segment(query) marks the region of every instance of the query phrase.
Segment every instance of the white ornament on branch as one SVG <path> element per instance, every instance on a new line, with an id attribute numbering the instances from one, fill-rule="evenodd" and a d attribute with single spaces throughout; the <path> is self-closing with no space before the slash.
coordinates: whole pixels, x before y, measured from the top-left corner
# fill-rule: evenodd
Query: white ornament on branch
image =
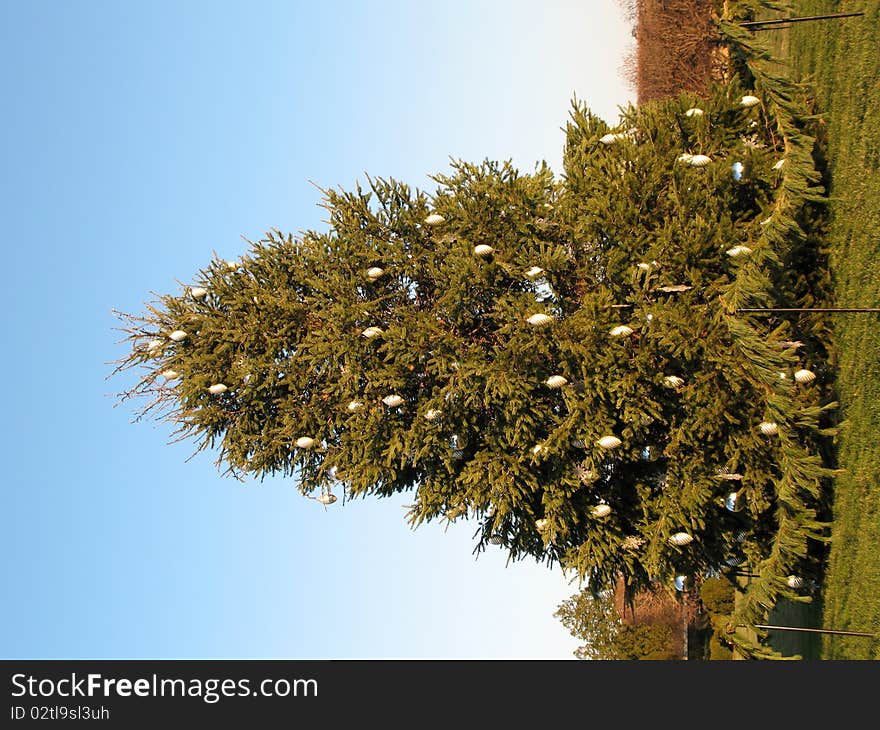
<path id="1" fill-rule="evenodd" d="M 172 369 L 168 369 L 161 372 L 162 377 L 163 377 L 167 380 L 171 380 L 175 379 L 179 377 L 179 373 Z"/>
<path id="2" fill-rule="evenodd" d="M 778 432 L 778 425 L 774 422 L 770 422 L 764 421 L 759 424 L 759 428 L 762 433 L 769 436 L 776 435 Z"/>
<path id="3" fill-rule="evenodd" d="M 605 504 L 599 504 L 592 508 L 592 514 L 594 517 L 601 518 L 606 516 L 611 513 L 612 509 L 609 505 Z"/>
<path id="4" fill-rule="evenodd" d="M 347 410 L 350 412 L 354 412 L 362 407 L 363 403 L 359 401 L 350 401 L 347 405 Z"/>
<path id="5" fill-rule="evenodd" d="M 630 335 L 635 331 L 627 325 L 619 325 L 612 328 L 609 332 L 610 335 L 614 337 L 624 337 Z"/>
<path id="6" fill-rule="evenodd" d="M 622 443 L 621 439 L 613 435 L 606 435 L 597 440 L 597 445 L 603 448 L 610 450 L 619 447 Z"/>
<path id="7" fill-rule="evenodd" d="M 540 276 L 544 273 L 544 269 L 538 266 L 532 266 L 525 272 L 525 276 L 531 279 L 536 278 Z"/>
<path id="8" fill-rule="evenodd" d="M 372 267 L 367 269 L 366 275 L 369 280 L 374 281 L 380 277 L 386 272 L 380 267 Z"/>
<path id="9" fill-rule="evenodd" d="M 746 95 L 742 97 L 740 102 L 741 106 L 748 108 L 758 105 L 760 102 L 759 98 L 752 95 Z"/>
<path id="10" fill-rule="evenodd" d="M 550 323 L 554 320 L 553 316 L 543 313 L 536 313 L 531 315 L 527 318 L 527 322 L 535 326 L 541 326 L 546 325 Z"/>
<path id="11" fill-rule="evenodd" d="M 445 222 L 445 218 L 439 214 L 433 213 L 424 218 L 424 223 L 428 225 L 433 226 L 441 224 Z"/>
<path id="12" fill-rule="evenodd" d="M 704 112 L 701 108 L 693 107 L 685 111 L 685 115 L 689 117 L 698 117 L 703 116 Z"/>
<path id="13" fill-rule="evenodd" d="M 306 436 L 302 436 L 297 439 L 295 443 L 297 447 L 304 449 L 309 449 L 313 447 L 315 443 L 315 439 L 311 437 Z"/>
<path id="14" fill-rule="evenodd" d="M 400 405 L 404 403 L 404 398 L 397 394 L 390 394 L 382 399 L 383 403 L 390 407 L 395 407 Z"/>
<path id="15" fill-rule="evenodd" d="M 437 419 L 442 415 L 442 411 L 439 409 L 429 409 L 424 413 L 424 418 L 429 421 L 433 421 Z"/>
<path id="16" fill-rule="evenodd" d="M 670 537 L 669 540 L 670 543 L 677 546 L 682 546 L 690 544 L 693 540 L 693 538 L 689 533 L 685 532 L 677 532 Z"/>
<path id="17" fill-rule="evenodd" d="M 736 245 L 726 251 L 727 255 L 733 258 L 750 254 L 753 250 L 749 247 L 744 245 Z"/>
<path id="18" fill-rule="evenodd" d="M 558 375 L 554 375 L 547 378 L 545 382 L 548 387 L 556 389 L 556 388 L 560 388 L 567 384 L 568 380 L 564 376 Z"/>
<path id="19" fill-rule="evenodd" d="M 711 159 L 708 155 L 698 154 L 697 155 L 693 155 L 686 161 L 689 165 L 697 167 L 704 167 L 711 163 Z"/>
<path id="20" fill-rule="evenodd" d="M 208 291 L 205 287 L 194 287 L 190 289 L 190 293 L 193 298 L 199 299 L 203 298 L 207 295 Z"/>
<path id="21" fill-rule="evenodd" d="M 664 385 L 677 390 L 683 387 L 684 383 L 684 379 L 676 375 L 669 375 L 664 377 Z"/>
<path id="22" fill-rule="evenodd" d="M 337 501 L 337 497 L 331 493 L 325 493 L 327 494 L 322 494 L 316 498 L 316 501 L 324 505 L 329 505 L 334 503 Z"/>
<path id="23" fill-rule="evenodd" d="M 180 342 L 184 340 L 188 336 L 186 332 L 182 330 L 174 330 L 169 334 L 170 339 L 175 342 Z"/>
<path id="24" fill-rule="evenodd" d="M 812 382 L 816 379 L 816 375 L 808 369 L 799 369 L 794 373 L 794 377 L 797 382 L 803 384 L 808 384 Z"/>
<path id="25" fill-rule="evenodd" d="M 380 327 L 376 326 L 371 326 L 364 329 L 361 333 L 361 335 L 368 339 L 371 339 L 382 335 L 384 331 Z"/>
<path id="26" fill-rule="evenodd" d="M 494 248 L 492 246 L 485 244 L 480 244 L 475 246 L 473 250 L 474 255 L 482 257 L 488 256 L 494 252 Z"/>
<path id="27" fill-rule="evenodd" d="M 224 393 L 228 389 L 226 385 L 222 383 L 218 383 L 210 386 L 207 390 L 213 395 L 218 395 Z"/>

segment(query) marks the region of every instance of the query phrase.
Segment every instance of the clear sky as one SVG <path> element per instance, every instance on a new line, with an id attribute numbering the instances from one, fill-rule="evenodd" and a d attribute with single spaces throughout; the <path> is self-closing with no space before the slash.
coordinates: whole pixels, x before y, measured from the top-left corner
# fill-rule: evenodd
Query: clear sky
<path id="1" fill-rule="evenodd" d="M 2 580 L 0 657 L 9 658 L 570 658 L 576 643 L 551 614 L 576 589 L 558 571 L 527 561 L 506 566 L 500 547 L 474 558 L 471 524 L 409 528 L 403 517 L 408 495 L 322 507 L 279 478 L 241 483 L 219 475 L 208 452 L 189 460 L 192 444 L 170 444 L 170 427 L 152 422 L 132 423 L 133 407 L 113 404 L 130 377 L 105 379 L 122 350 L 111 308 L 140 313 L 151 292 L 175 291 L 216 253 L 232 259 L 271 226 L 286 231 L 324 228 L 318 186 L 349 188 L 368 174 L 396 178 L 433 192 L 429 174 L 448 170 L 449 159 L 509 159 L 526 171 L 542 158 L 560 173 L 564 126 L 573 94 L 610 122 L 634 96 L 617 71 L 632 39 L 614 0 L 448 0 L 444 4 L 404 1 L 238 2 L 0 0 L 3 165 L 0 180 L 4 252 L 2 381 L 7 395 L 2 420 Z"/>

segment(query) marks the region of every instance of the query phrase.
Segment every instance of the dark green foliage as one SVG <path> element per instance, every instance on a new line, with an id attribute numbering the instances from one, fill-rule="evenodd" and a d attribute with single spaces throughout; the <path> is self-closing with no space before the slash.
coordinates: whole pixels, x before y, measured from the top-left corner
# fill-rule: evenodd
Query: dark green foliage
<path id="1" fill-rule="evenodd" d="M 760 578 L 750 583 L 741 618 L 753 623 L 782 595 L 799 598 L 784 580 L 811 560 L 810 543 L 826 537 L 817 513 L 831 472 L 822 462 L 821 416 L 832 405 L 825 382 L 826 333 L 808 320 L 780 321 L 739 313 L 740 307 L 786 305 L 813 296 L 817 278 L 796 268 L 813 264 L 800 222 L 812 220 L 823 197 L 792 100 L 756 75 L 763 104 L 746 108 L 739 101 L 748 90 L 735 80 L 700 99 L 689 95 L 625 110 L 614 130 L 577 103 L 570 117 L 561 179 L 543 165 L 526 175 L 506 163 L 455 163 L 431 197 L 394 180 L 369 180 L 367 188 L 324 193 L 331 229 L 295 237 L 271 230 L 234 268 L 215 260 L 193 279 L 209 293 L 165 295 L 143 316 L 123 315 L 132 348 L 119 366 L 142 368 L 142 380 L 126 394 L 154 396 L 147 410 L 163 413 L 202 448 L 219 448 L 219 460 L 234 474 L 294 476 L 302 493 L 354 497 L 412 492 L 411 523 L 471 517 L 477 524 L 477 550 L 501 543 L 511 557 L 565 563 L 597 592 L 623 579 L 628 594 L 725 567 L 730 557 L 745 555 Z M 794 384 L 791 373 L 807 365 L 819 376 L 813 385 Z M 725 499 L 736 489 L 743 511 L 725 510 Z M 682 154 L 709 156 L 705 166 L 693 166 Z M 669 541 L 679 531 L 694 538 L 688 545 Z M 633 632 L 632 645 L 649 645 L 647 634 Z M 614 435 L 622 443 L 605 449 L 599 439 Z M 767 436 L 758 425 L 777 423 L 778 433 Z M 730 174 L 734 161 L 743 165 L 740 181 Z M 552 318 L 542 326 L 529 320 L 538 313 Z M 547 384 L 551 375 L 565 378 L 562 388 Z M 168 337 L 176 329 L 188 333 L 180 343 Z M 702 117 L 684 114 L 692 106 L 702 107 Z"/>
<path id="2" fill-rule="evenodd" d="M 594 596 L 588 591 L 580 591 L 559 605 L 554 615 L 574 637 L 584 643 L 576 649 L 575 654 L 579 659 L 592 660 L 613 660 L 621 658 L 616 643 L 616 638 L 623 625 L 611 599 L 603 596 Z"/>
<path id="3" fill-rule="evenodd" d="M 727 578 L 714 577 L 705 580 L 702 584 L 700 590 L 700 598 L 705 609 L 711 614 L 724 614 L 728 615 L 733 614 L 735 593 L 735 587 Z"/>
<path id="4" fill-rule="evenodd" d="M 677 659 L 672 648 L 673 634 L 673 629 L 669 626 L 662 624 L 624 624 L 614 639 L 615 646 L 619 659 L 628 660 L 658 660 L 665 661 Z"/>
<path id="5" fill-rule="evenodd" d="M 710 639 L 709 644 L 709 660 L 730 660 L 733 658 L 732 651 L 729 644 L 725 644 L 720 636 L 715 632 Z"/>

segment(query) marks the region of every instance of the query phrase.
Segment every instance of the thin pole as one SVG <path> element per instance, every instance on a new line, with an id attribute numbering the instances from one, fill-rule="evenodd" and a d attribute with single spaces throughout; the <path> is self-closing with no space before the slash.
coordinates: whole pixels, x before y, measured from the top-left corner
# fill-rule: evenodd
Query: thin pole
<path id="1" fill-rule="evenodd" d="M 739 24 L 743 27 L 758 30 L 764 29 L 765 26 L 776 26 L 789 23 L 804 22 L 818 20 L 836 19 L 841 18 L 863 16 L 865 12 L 849 12 L 847 13 L 840 13 L 821 15 L 779 19 L 756 21 L 746 21 Z"/>
<path id="2" fill-rule="evenodd" d="M 769 625 L 762 625 L 756 624 L 751 627 L 754 628 L 768 630 L 781 630 L 796 631 L 837 635 L 843 635 L 876 638 L 880 635 L 872 633 L 824 629 L 816 629 L 796 627 Z M 749 628 L 749 626 L 740 624 L 739 627 Z"/>
<path id="3" fill-rule="evenodd" d="M 806 312 L 829 313 L 875 313 L 880 312 L 880 308 L 738 308 L 736 312 L 763 313 L 788 312 Z"/>

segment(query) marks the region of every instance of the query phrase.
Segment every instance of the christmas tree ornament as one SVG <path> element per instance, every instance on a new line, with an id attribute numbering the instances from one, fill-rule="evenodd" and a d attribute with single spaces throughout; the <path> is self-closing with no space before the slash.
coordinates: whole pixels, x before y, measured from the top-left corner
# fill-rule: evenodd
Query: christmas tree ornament
<path id="1" fill-rule="evenodd" d="M 371 267 L 367 269 L 366 274 L 367 278 L 374 281 L 380 277 L 384 274 L 384 270 L 380 267 Z"/>
<path id="2" fill-rule="evenodd" d="M 627 336 L 633 333 L 633 329 L 626 325 L 619 325 L 612 328 L 609 332 L 610 335 L 614 337 L 622 337 Z"/>
<path id="3" fill-rule="evenodd" d="M 623 443 L 620 439 L 613 435 L 606 435 L 597 440 L 597 444 L 602 448 L 610 450 L 618 447 Z"/>
<path id="4" fill-rule="evenodd" d="M 762 433 L 769 436 L 778 434 L 778 427 L 777 423 L 764 421 L 759 424 L 759 428 Z"/>
<path id="5" fill-rule="evenodd" d="M 205 287 L 194 287 L 190 289 L 190 293 L 193 298 L 199 299 L 203 298 L 207 295 L 208 291 Z"/>
<path id="6" fill-rule="evenodd" d="M 686 161 L 689 165 L 697 167 L 704 167 L 711 163 L 711 157 L 701 154 L 697 154 L 690 157 L 690 159 Z"/>
<path id="7" fill-rule="evenodd" d="M 146 343 L 146 348 L 149 353 L 154 353 L 163 347 L 164 343 L 161 339 L 152 339 Z"/>
<path id="8" fill-rule="evenodd" d="M 484 257 L 489 255 L 494 252 L 494 248 L 486 244 L 481 244 L 474 247 L 473 253 L 477 256 Z"/>
<path id="9" fill-rule="evenodd" d="M 674 545 L 679 546 L 684 546 L 689 544 L 693 541 L 693 537 L 689 533 L 681 531 L 674 534 L 669 538 L 669 542 Z"/>
<path id="10" fill-rule="evenodd" d="M 541 444 L 536 444 L 531 448 L 531 452 L 534 456 L 538 454 L 544 450 L 544 446 Z"/>
<path id="11" fill-rule="evenodd" d="M 703 116 L 704 112 L 701 108 L 693 107 L 685 111 L 685 115 L 689 117 L 696 117 Z"/>
<path id="12" fill-rule="evenodd" d="M 664 385 L 677 390 L 683 387 L 684 383 L 684 379 L 676 375 L 669 375 L 664 377 Z"/>
<path id="13" fill-rule="evenodd" d="M 425 218 L 424 223 L 430 226 L 435 226 L 441 224 L 445 222 L 445 218 L 439 214 L 435 213 L 432 213 Z"/>
<path id="14" fill-rule="evenodd" d="M 794 373 L 794 377 L 797 382 L 803 384 L 808 384 L 814 381 L 816 377 L 814 373 L 807 369 L 799 369 Z"/>
<path id="15" fill-rule="evenodd" d="M 535 521 L 535 526 L 540 532 L 547 528 L 548 524 L 548 520 L 545 518 L 541 518 Z"/>
<path id="16" fill-rule="evenodd" d="M 743 245 L 736 245 L 726 251 L 726 254 L 731 257 L 734 258 L 747 255 L 751 253 L 752 249 L 750 247 Z"/>
<path id="17" fill-rule="evenodd" d="M 397 394 L 390 394 L 382 399 L 383 403 L 390 407 L 395 407 L 400 405 L 404 402 L 404 398 Z"/>
<path id="18" fill-rule="evenodd" d="M 739 492 L 729 492 L 725 499 L 725 508 L 731 512 L 738 512 L 742 510 L 743 505 L 743 501 L 740 496 Z"/>
<path id="19" fill-rule="evenodd" d="M 626 550 L 637 550 L 644 544 L 644 540 L 637 536 L 631 535 L 624 538 L 621 542 L 621 547 Z"/>
<path id="20" fill-rule="evenodd" d="M 675 576 L 674 581 L 674 585 L 676 590 L 680 592 L 687 591 L 690 587 L 691 583 L 688 576 L 679 574 Z"/>
<path id="21" fill-rule="evenodd" d="M 315 443 L 315 439 L 307 436 L 302 436 L 297 439 L 295 443 L 296 446 L 303 449 L 309 449 L 313 447 Z"/>
<path id="22" fill-rule="evenodd" d="M 558 375 L 554 375 L 547 378 L 545 382 L 548 387 L 556 389 L 556 388 L 560 388 L 567 384 L 568 380 L 564 376 Z"/>
<path id="23" fill-rule="evenodd" d="M 779 160 L 772 166 L 773 171 L 778 171 L 782 169 L 784 167 L 785 163 L 785 159 L 784 158 Z"/>
<path id="24" fill-rule="evenodd" d="M 624 139 L 626 135 L 622 134 L 614 133 L 609 133 L 601 137 L 599 141 L 603 144 L 608 145 L 613 144 L 620 140 Z"/>
<path id="25" fill-rule="evenodd" d="M 431 421 L 437 420 L 442 414 L 442 410 L 438 409 L 430 409 L 425 412 L 424 417 L 426 420 Z"/>
<path id="26" fill-rule="evenodd" d="M 226 385 L 221 383 L 217 383 L 210 386 L 207 390 L 213 395 L 218 395 L 224 393 L 228 389 Z"/>
<path id="27" fill-rule="evenodd" d="M 752 95 L 746 95 L 742 97 L 740 102 L 741 106 L 748 108 L 758 105 L 760 103 L 760 99 Z"/>
<path id="28" fill-rule="evenodd" d="M 693 287 L 689 285 L 677 284 L 679 285 L 670 285 L 659 287 L 659 290 L 666 293 L 672 293 L 683 292 L 691 289 Z"/>
<path id="29" fill-rule="evenodd" d="M 605 504 L 598 504 L 592 508 L 591 512 L 594 517 L 600 518 L 608 516 L 611 513 L 612 509 L 609 505 Z"/>
<path id="30" fill-rule="evenodd" d="M 503 537 L 496 534 L 492 534 L 487 540 L 490 544 L 497 545 L 502 545 L 504 541 Z"/>
<path id="31" fill-rule="evenodd" d="M 544 269 L 538 266 L 531 266 L 525 273 L 526 277 L 532 279 L 536 278 L 540 276 L 544 273 Z"/>
<path id="32" fill-rule="evenodd" d="M 334 503 L 337 501 L 337 497 L 331 493 L 325 493 L 317 497 L 316 500 L 323 505 L 329 505 Z"/>
<path id="33" fill-rule="evenodd" d="M 369 326 L 362 331 L 361 335 L 368 339 L 371 339 L 382 335 L 383 331 L 380 327 L 374 326 Z"/>
<path id="34" fill-rule="evenodd" d="M 180 342 L 184 340 L 188 336 L 186 332 L 182 330 L 174 330 L 169 336 L 172 341 L 176 342 Z"/>
<path id="35" fill-rule="evenodd" d="M 162 377 L 163 377 L 167 380 L 171 380 L 175 379 L 179 377 L 179 373 L 172 369 L 168 369 L 161 372 Z"/>
<path id="36" fill-rule="evenodd" d="M 804 583 L 803 579 L 797 575 L 789 575 L 786 580 L 786 583 L 788 587 L 793 589 L 797 589 L 802 587 Z"/>
<path id="37" fill-rule="evenodd" d="M 734 162 L 731 168 L 732 174 L 733 179 L 737 181 L 741 180 L 744 170 L 744 166 L 742 162 L 738 161 Z"/>
<path id="38" fill-rule="evenodd" d="M 586 448 L 585 443 L 582 439 L 576 438 L 570 441 L 571 445 L 575 448 L 582 449 Z"/>
<path id="39" fill-rule="evenodd" d="M 354 412 L 362 407 L 363 403 L 355 400 L 348 403 L 347 406 L 347 410 L 350 412 Z"/>
<path id="40" fill-rule="evenodd" d="M 527 322 L 535 326 L 541 326 L 546 325 L 552 322 L 554 318 L 550 315 L 543 313 L 536 313 L 531 315 L 527 318 Z"/>

